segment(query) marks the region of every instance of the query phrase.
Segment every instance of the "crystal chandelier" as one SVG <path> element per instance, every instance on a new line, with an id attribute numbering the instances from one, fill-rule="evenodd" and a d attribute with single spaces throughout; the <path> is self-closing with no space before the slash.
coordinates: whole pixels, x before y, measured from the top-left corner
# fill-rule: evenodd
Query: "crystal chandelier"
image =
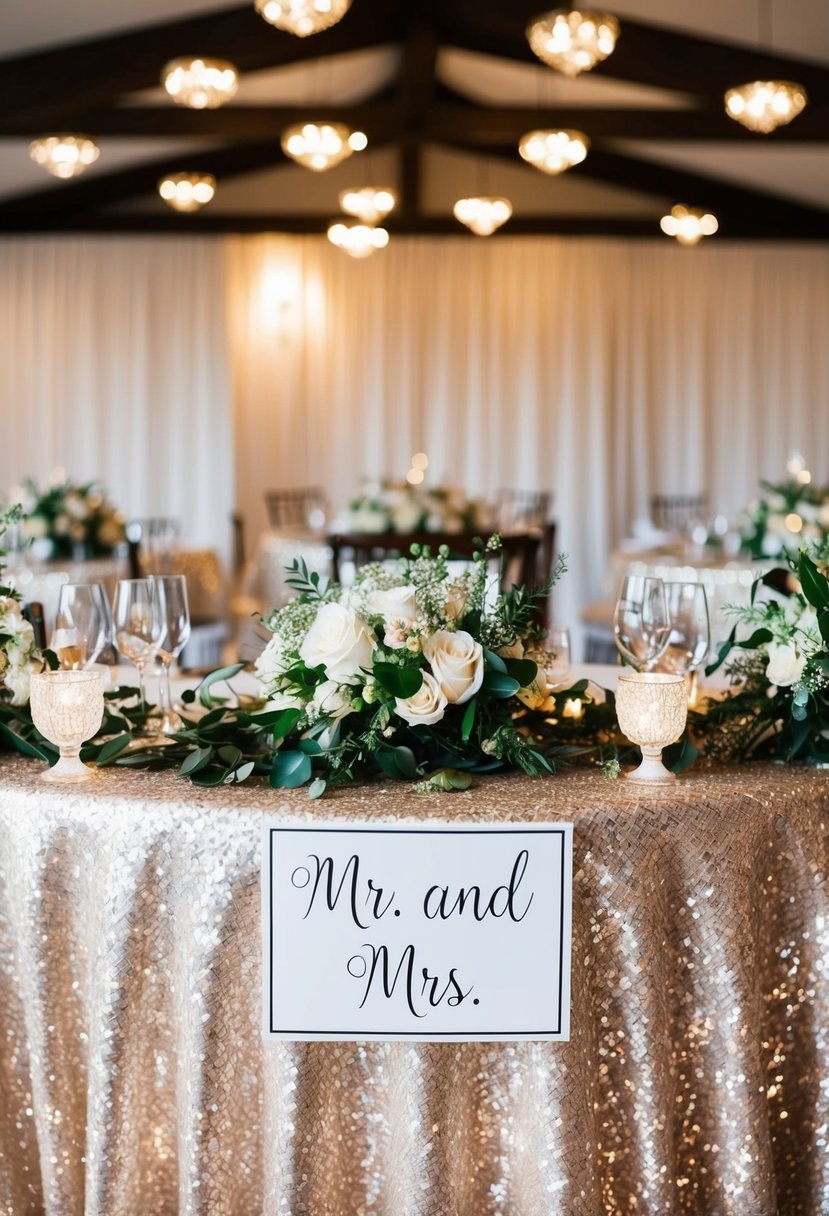
<path id="1" fill-rule="evenodd" d="M 670 215 L 664 216 L 660 222 L 661 229 L 666 235 L 673 236 L 683 245 L 696 245 L 701 238 L 712 235 L 718 230 L 718 223 L 715 216 L 698 208 L 689 207 L 683 204 L 677 204 L 671 210 Z"/>
<path id="2" fill-rule="evenodd" d="M 254 0 L 255 9 L 266 21 L 276 27 L 300 37 L 304 37 L 321 31 L 339 22 L 351 6 L 351 0 Z"/>
<path id="3" fill-rule="evenodd" d="M 38 138 L 29 144 L 29 153 L 32 160 L 43 167 L 52 175 L 62 179 L 68 179 L 78 175 L 99 158 L 99 147 L 88 137 L 72 134 L 57 134 Z"/>
<path id="4" fill-rule="evenodd" d="M 512 206 L 509 200 L 503 197 L 480 197 L 461 198 L 454 204 L 453 213 L 455 217 L 477 235 L 486 236 L 490 235 L 503 225 L 512 215 Z"/>
<path id="5" fill-rule="evenodd" d="M 166 176 L 158 182 L 158 191 L 160 196 L 173 209 L 182 212 L 194 212 L 211 201 L 215 193 L 216 181 L 214 175 L 186 172 Z"/>
<path id="6" fill-rule="evenodd" d="M 522 136 L 519 145 L 519 151 L 522 158 L 546 174 L 558 174 L 583 161 L 587 154 L 590 144 L 588 139 L 583 133 L 573 130 L 533 130 Z"/>
<path id="7" fill-rule="evenodd" d="M 769 133 L 779 126 L 787 124 L 801 113 L 808 101 L 805 88 L 799 84 L 788 81 L 773 80 L 769 81 L 755 81 L 729 89 L 725 94 L 726 114 L 752 131 Z"/>
<path id="8" fill-rule="evenodd" d="M 327 232 L 328 241 L 354 258 L 366 258 L 377 250 L 387 247 L 389 240 L 389 235 L 385 229 L 366 224 L 359 221 L 336 221 L 329 226 Z"/>
<path id="9" fill-rule="evenodd" d="M 366 186 L 362 188 L 350 188 L 341 192 L 338 197 L 340 207 L 348 214 L 356 217 L 367 224 L 374 224 L 382 219 L 394 209 L 397 201 L 396 193 L 391 188 Z"/>
<path id="10" fill-rule="evenodd" d="M 167 63 L 162 72 L 161 80 L 167 93 L 177 103 L 197 110 L 217 108 L 233 97 L 238 89 L 238 72 L 234 65 L 226 60 L 202 58 L 177 58 Z"/>
<path id="11" fill-rule="evenodd" d="M 342 123 L 314 123 L 297 123 L 286 128 L 281 134 L 281 146 L 286 155 L 312 170 L 320 172 L 329 169 L 343 161 L 355 151 L 362 151 L 367 145 L 367 138 L 363 132 L 352 132 Z"/>
<path id="12" fill-rule="evenodd" d="M 526 28 L 526 35 L 532 51 L 545 63 L 571 77 L 583 71 L 589 70 L 612 53 L 619 35 L 619 23 L 614 16 L 593 11 L 555 10 L 535 17 Z"/>

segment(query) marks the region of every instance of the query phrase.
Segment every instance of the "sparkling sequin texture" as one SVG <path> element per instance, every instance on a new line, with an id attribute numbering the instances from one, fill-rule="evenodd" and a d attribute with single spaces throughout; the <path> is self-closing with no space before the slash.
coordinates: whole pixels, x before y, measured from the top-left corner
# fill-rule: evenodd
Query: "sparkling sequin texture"
<path id="1" fill-rule="evenodd" d="M 0 790 L 0 1214 L 10 1216 L 369 1216 L 668 1216 L 812 1216 L 829 1211 L 829 907 L 825 882 L 829 781 L 825 772 L 761 765 L 689 774 L 668 790 L 637 789 L 584 772 L 535 781 L 519 775 L 483 779 L 467 793 L 415 795 L 403 786 L 361 787 L 312 803 L 305 794 L 248 788 L 200 791 L 169 775 L 106 771 L 90 788 L 49 789 L 39 784 L 37 763 L 3 758 Z M 360 1044 L 263 1045 L 260 1032 L 259 833 L 262 813 L 282 806 L 300 818 L 457 818 L 461 821 L 575 820 L 572 1042 L 565 1044 L 456 1045 Z"/>

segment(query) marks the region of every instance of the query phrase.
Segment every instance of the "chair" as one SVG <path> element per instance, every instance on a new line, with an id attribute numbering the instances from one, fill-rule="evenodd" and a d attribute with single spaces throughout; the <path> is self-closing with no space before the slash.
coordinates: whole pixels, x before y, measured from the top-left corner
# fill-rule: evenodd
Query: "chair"
<path id="1" fill-rule="evenodd" d="M 295 488 L 267 490 L 264 495 L 270 525 L 273 529 L 321 526 L 324 521 L 327 504 L 326 496 L 322 488 L 317 486 Z"/>
<path id="2" fill-rule="evenodd" d="M 332 575 L 335 582 L 340 582 L 342 556 L 347 550 L 356 567 L 369 563 L 407 555 L 412 544 L 428 546 L 434 555 L 442 544 L 448 548 L 450 559 L 470 560 L 479 547 L 477 533 L 441 533 L 421 532 L 409 534 L 336 534 L 327 538 L 332 552 Z M 538 556 L 541 539 L 537 531 L 503 536 L 501 554 L 506 556 L 501 577 L 502 588 L 514 584 L 530 587 L 537 586 Z"/>
<path id="3" fill-rule="evenodd" d="M 650 515 L 652 523 L 660 530 L 676 534 L 684 534 L 690 522 L 705 517 L 707 506 L 707 494 L 700 493 L 691 495 L 653 495 L 650 500 Z"/>
<path id="4" fill-rule="evenodd" d="M 553 497 L 552 492 L 505 489 L 501 488 L 496 494 L 496 517 L 499 527 L 506 529 L 522 530 L 531 527 L 542 527 L 547 524 Z"/>
<path id="5" fill-rule="evenodd" d="M 230 517 L 232 528 L 232 539 L 233 567 L 234 573 L 237 577 L 241 575 L 246 563 L 245 526 L 244 518 L 240 513 L 234 512 Z"/>

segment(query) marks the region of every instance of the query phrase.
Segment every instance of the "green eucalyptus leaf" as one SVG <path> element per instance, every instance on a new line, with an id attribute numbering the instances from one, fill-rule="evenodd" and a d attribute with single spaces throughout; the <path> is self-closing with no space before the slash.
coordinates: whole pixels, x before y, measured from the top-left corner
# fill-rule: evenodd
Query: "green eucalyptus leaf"
<path id="1" fill-rule="evenodd" d="M 271 786 L 277 788 L 296 788 L 309 781 L 312 775 L 312 763 L 309 756 L 298 750 L 280 751 L 275 756 L 271 770 L 270 781 Z"/>
<path id="2" fill-rule="evenodd" d="M 0 722 L 0 733 L 11 745 L 16 751 L 25 756 L 51 762 L 55 757 L 49 754 L 34 742 L 23 738 L 14 731 L 4 722 Z"/>
<path id="3" fill-rule="evenodd" d="M 709 676 L 718 670 L 728 656 L 735 643 L 737 627 L 736 624 L 732 629 L 728 637 L 721 645 L 718 651 L 716 659 L 705 667 L 705 674 Z M 752 591 L 756 590 L 757 583 L 753 584 Z"/>
<path id="4" fill-rule="evenodd" d="M 821 636 L 825 644 L 829 647 L 829 608 L 824 607 L 818 610 L 818 625 Z"/>
<path id="5" fill-rule="evenodd" d="M 272 735 L 274 743 L 286 737 L 295 726 L 301 715 L 301 710 L 294 708 L 289 708 L 284 710 L 280 711 L 278 718 L 273 722 L 272 729 Z"/>
<path id="6" fill-rule="evenodd" d="M 132 741 L 132 735 L 129 733 L 124 733 L 109 740 L 102 746 L 97 755 L 96 759 L 96 763 L 99 767 L 103 767 L 109 764 L 119 755 L 129 747 Z"/>
<path id="7" fill-rule="evenodd" d="M 243 782 L 255 771 L 255 762 L 248 761 L 237 768 L 233 774 L 234 779 L 237 784 Z"/>
<path id="8" fill-rule="evenodd" d="M 238 747 L 231 745 L 226 745 L 218 748 L 218 756 L 229 768 L 234 769 L 239 765 L 243 758 L 243 753 Z"/>
<path id="9" fill-rule="evenodd" d="M 502 674 L 507 674 L 507 666 L 505 660 L 491 650 L 484 648 L 483 652 L 486 663 L 491 670 L 498 672 Z"/>
<path id="10" fill-rule="evenodd" d="M 236 675 L 244 667 L 244 663 L 236 663 L 216 670 L 205 676 L 198 688 L 198 694 L 201 704 L 210 710 L 216 702 L 211 692 L 212 687 L 217 683 L 225 681 Z"/>
<path id="11" fill-rule="evenodd" d="M 487 671 L 484 677 L 482 687 L 492 698 L 506 698 L 515 694 L 521 686 L 519 682 L 511 676 L 497 671 Z"/>
<path id="12" fill-rule="evenodd" d="M 322 748 L 315 738 L 302 738 L 297 745 L 298 749 L 307 755 L 311 756 L 322 754 Z"/>
<path id="13" fill-rule="evenodd" d="M 409 747 L 401 746 L 382 746 L 375 752 L 374 757 L 377 763 L 385 774 L 395 779 L 411 779 L 417 775 L 417 765 L 414 754 Z"/>
<path id="14" fill-rule="evenodd" d="M 386 692 L 397 698 L 406 699 L 416 694 L 422 686 L 423 676 L 420 667 L 412 664 L 408 664 L 404 666 L 387 662 L 376 662 L 373 667 L 372 671 L 376 681 Z"/>
<path id="15" fill-rule="evenodd" d="M 324 793 L 328 783 L 322 777 L 316 777 L 311 783 L 308 790 L 309 797 L 313 799 L 320 798 Z"/>
<path id="16" fill-rule="evenodd" d="M 179 776 L 190 776 L 206 766 L 213 758 L 215 750 L 211 747 L 198 747 L 183 762 L 178 771 Z"/>

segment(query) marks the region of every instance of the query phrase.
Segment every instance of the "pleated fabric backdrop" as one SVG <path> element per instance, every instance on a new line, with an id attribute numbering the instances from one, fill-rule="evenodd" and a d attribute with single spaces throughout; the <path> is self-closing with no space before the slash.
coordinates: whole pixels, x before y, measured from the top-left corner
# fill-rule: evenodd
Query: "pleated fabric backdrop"
<path id="1" fill-rule="evenodd" d="M 829 480 L 829 247 L 711 243 L 689 251 L 668 243 L 504 237 L 493 240 L 395 238 L 387 250 L 364 262 L 351 261 L 318 237 L 158 238 L 33 238 L 0 242 L 0 389 L 4 440 L 0 454 L 0 489 L 62 463 L 74 477 L 101 477 L 130 514 L 180 514 L 192 539 L 225 546 L 228 514 L 235 503 L 247 519 L 250 540 L 265 523 L 261 492 L 268 487 L 323 482 L 334 502 L 350 496 L 363 476 L 403 476 L 413 450 L 430 454 L 430 481 L 448 480 L 484 496 L 503 486 L 554 490 L 561 548 L 570 553 L 570 572 L 556 599 L 556 615 L 572 625 L 580 602 L 597 595 L 609 548 L 645 510 L 651 493 L 707 490 L 713 508 L 731 515 L 754 495 L 759 477 L 782 477 L 789 449 L 803 450 L 817 479 Z"/>

